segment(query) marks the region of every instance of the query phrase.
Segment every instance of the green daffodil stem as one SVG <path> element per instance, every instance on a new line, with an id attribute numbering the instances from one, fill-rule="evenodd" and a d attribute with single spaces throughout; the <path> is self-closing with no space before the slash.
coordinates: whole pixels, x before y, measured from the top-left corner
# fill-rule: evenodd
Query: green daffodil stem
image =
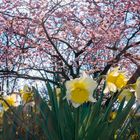
<path id="1" fill-rule="evenodd" d="M 78 107 L 75 111 L 75 140 L 78 140 L 79 134 L 79 119 L 80 107 Z"/>

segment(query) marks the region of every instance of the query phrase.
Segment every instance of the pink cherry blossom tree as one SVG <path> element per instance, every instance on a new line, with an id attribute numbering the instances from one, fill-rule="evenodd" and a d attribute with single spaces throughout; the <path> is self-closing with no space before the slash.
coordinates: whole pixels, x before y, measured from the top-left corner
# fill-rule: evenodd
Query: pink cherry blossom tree
<path id="1" fill-rule="evenodd" d="M 14 87 L 20 78 L 26 79 L 46 81 L 48 80 L 53 83 L 57 84 L 53 77 L 59 75 L 64 80 L 78 77 L 80 73 L 84 70 L 96 77 L 97 74 L 106 74 L 110 67 L 118 65 L 129 70 L 131 76 L 133 72 L 138 73 L 140 58 L 139 54 L 140 52 L 140 9 L 139 11 L 140 4 L 140 0 L 130 1 L 132 0 L 69 0 L 71 1 L 57 0 L 2 0 L 0 3 L 0 57 L 0 73 L 1 85 L 6 85 L 8 91 L 8 87 Z M 135 79 L 133 75 L 132 82 Z"/>

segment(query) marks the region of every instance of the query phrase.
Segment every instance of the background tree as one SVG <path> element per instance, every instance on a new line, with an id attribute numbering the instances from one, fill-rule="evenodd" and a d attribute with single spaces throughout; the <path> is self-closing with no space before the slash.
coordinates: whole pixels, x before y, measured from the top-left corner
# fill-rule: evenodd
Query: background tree
<path id="1" fill-rule="evenodd" d="M 34 81 L 38 80 L 45 81 L 48 79 L 53 83 L 57 84 L 54 79 L 54 75 L 59 75 L 64 80 L 77 77 L 83 69 L 94 76 L 98 74 L 105 74 L 111 66 L 120 65 L 120 66 L 129 70 L 130 77 L 139 66 L 140 56 L 139 57 L 140 49 L 140 12 L 139 8 L 140 4 L 139 0 L 132 1 L 130 0 L 72 0 L 68 1 L 60 0 L 21 0 L 2 0 L 0 3 L 0 46 L 0 68 L 1 90 L 6 89 L 8 92 L 15 88 L 20 78 L 27 79 Z"/>

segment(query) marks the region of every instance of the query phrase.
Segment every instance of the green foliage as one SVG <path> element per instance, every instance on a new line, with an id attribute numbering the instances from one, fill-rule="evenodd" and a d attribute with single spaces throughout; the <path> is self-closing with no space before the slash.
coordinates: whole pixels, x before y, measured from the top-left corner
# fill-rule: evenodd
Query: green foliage
<path id="1" fill-rule="evenodd" d="M 98 98 L 99 98 L 96 103 L 86 103 L 77 108 L 75 108 L 69 103 L 64 98 L 66 94 L 66 88 L 62 85 L 60 86 L 61 92 L 58 100 L 56 90 L 47 82 L 47 89 L 45 94 L 49 96 L 49 100 L 42 98 L 39 93 L 37 89 L 33 88 L 35 105 L 32 107 L 27 105 L 23 106 L 19 106 L 16 108 L 11 108 L 3 114 L 3 119 L 2 126 L 0 134 L 2 140 L 124 140 L 139 139 L 140 127 L 138 118 L 134 118 L 134 116 L 130 115 L 132 106 L 135 102 L 135 98 L 133 97 L 126 103 L 124 98 L 120 103 L 117 101 L 117 97 L 110 98 L 108 105 L 103 102 L 105 94 L 101 94 Z M 116 112 L 116 116 L 112 119 L 110 115 L 112 111 Z"/>

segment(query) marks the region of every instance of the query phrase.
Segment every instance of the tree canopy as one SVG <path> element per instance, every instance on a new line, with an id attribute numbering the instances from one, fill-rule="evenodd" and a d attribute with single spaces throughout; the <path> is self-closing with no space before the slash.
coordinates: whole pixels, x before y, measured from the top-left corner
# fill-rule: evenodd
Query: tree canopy
<path id="1" fill-rule="evenodd" d="M 15 86 L 15 84 L 19 78 L 46 81 L 48 78 L 50 82 L 54 83 L 53 78 L 54 75 L 58 75 L 65 80 L 78 77 L 82 70 L 86 71 L 96 77 L 97 74 L 106 74 L 110 67 L 118 65 L 129 70 L 131 76 L 136 71 L 137 75 L 139 75 L 140 49 L 140 0 L 130 1 L 132 0 L 70 0 L 68 1 L 60 0 L 3 0 L 0 3 L 0 75 L 0 79 L 2 86 Z M 133 77 L 132 82 L 135 79 L 136 73 Z M 1 90 L 5 87 L 1 87 Z"/>

